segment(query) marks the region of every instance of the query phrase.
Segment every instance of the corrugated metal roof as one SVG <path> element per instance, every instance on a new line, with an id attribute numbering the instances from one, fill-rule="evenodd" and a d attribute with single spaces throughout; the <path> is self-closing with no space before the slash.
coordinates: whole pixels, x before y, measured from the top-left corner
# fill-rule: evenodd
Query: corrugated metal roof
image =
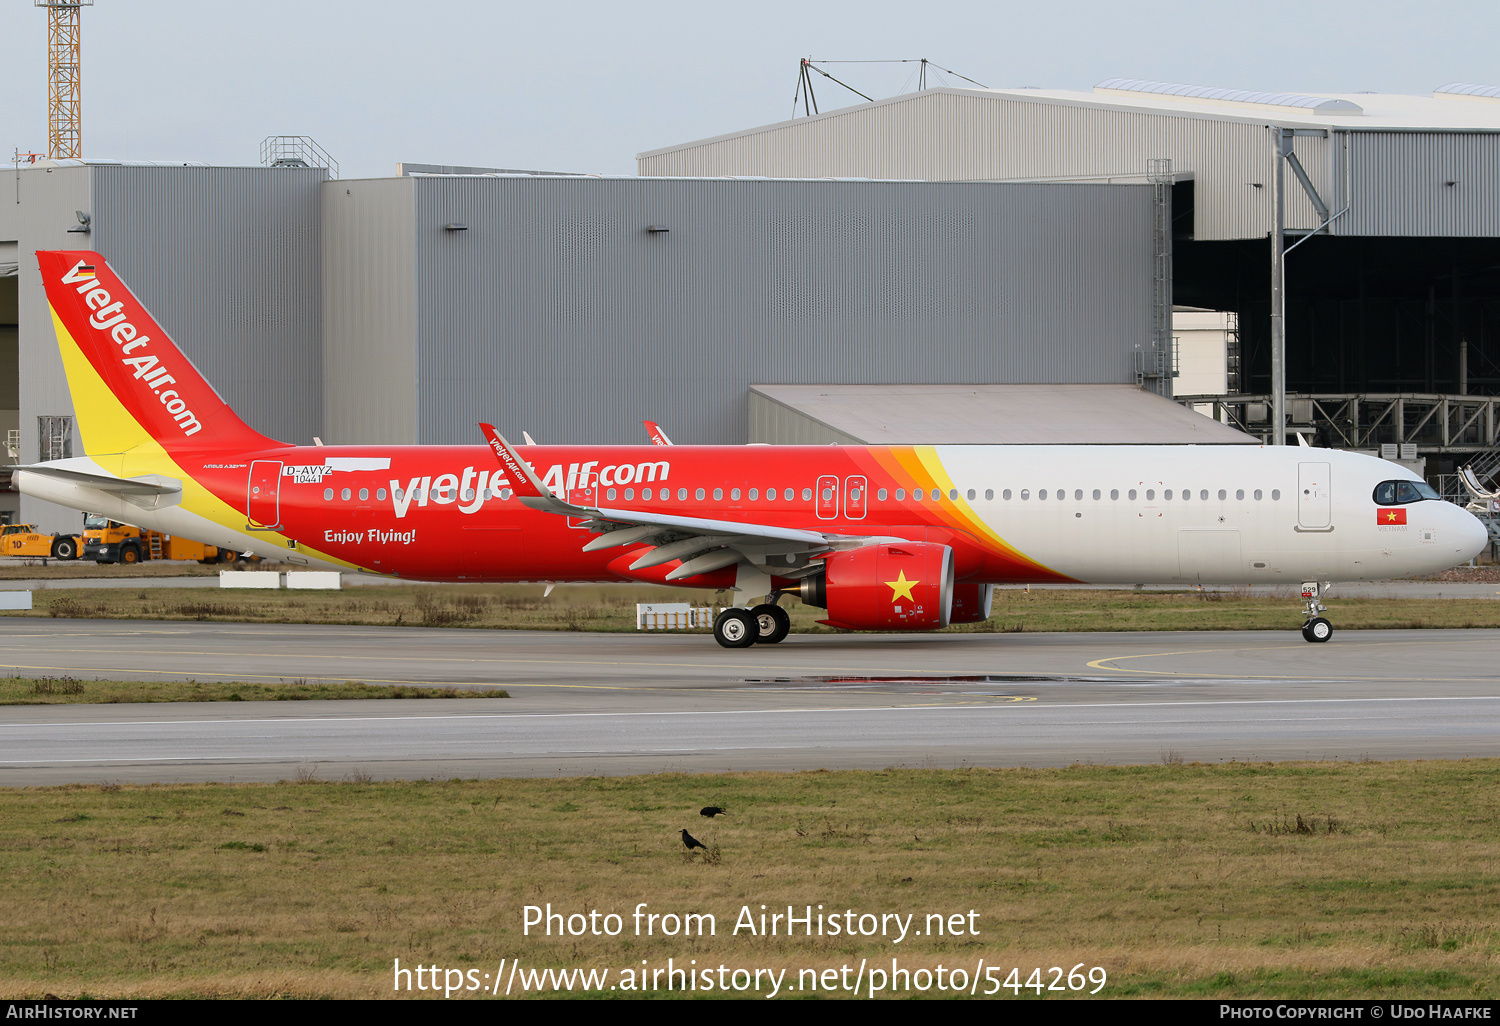
<path id="1" fill-rule="evenodd" d="M 1260 440 L 1132 385 L 1109 384 L 967 385 L 760 385 L 750 386 L 753 392 L 842 436 L 870 444 L 1260 444 Z"/>
<path id="2" fill-rule="evenodd" d="M 1197 99 L 1240 106 L 1286 108 L 1295 109 L 1317 114 L 1337 113 L 1347 115 L 1361 114 L 1364 110 L 1357 104 L 1345 99 L 1298 94 L 1241 90 L 1122 78 L 1113 78 L 1102 81 L 1094 87 L 1094 92 L 1103 94 L 1118 93 L 1164 95 Z"/>
<path id="3" fill-rule="evenodd" d="M 1451 96 L 1460 96 L 1472 99 L 1500 99 L 1500 86 L 1496 86 L 1462 83 L 1449 83 L 1434 90 L 1434 97 Z"/>

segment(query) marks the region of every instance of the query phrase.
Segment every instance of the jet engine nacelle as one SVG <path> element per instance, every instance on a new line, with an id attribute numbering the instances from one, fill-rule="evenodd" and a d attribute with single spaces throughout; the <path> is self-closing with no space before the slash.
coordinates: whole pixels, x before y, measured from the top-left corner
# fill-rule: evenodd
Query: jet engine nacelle
<path id="1" fill-rule="evenodd" d="M 830 617 L 820 623 L 855 630 L 932 630 L 949 625 L 954 595 L 953 549 L 945 545 L 915 542 L 874 544 L 826 557 L 824 573 L 802 581 L 800 593 L 802 602 L 827 609 Z"/>
<path id="2" fill-rule="evenodd" d="M 949 622 L 954 624 L 983 622 L 990 617 L 994 585 L 969 582 L 958 582 L 954 585 L 952 608 Z"/>

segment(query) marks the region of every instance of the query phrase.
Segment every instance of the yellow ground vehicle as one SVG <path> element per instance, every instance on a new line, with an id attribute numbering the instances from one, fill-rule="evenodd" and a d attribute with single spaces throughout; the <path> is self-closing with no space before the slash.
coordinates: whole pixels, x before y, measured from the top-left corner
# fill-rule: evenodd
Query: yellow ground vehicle
<path id="1" fill-rule="evenodd" d="M 18 557 L 49 557 L 65 560 L 78 559 L 80 552 L 80 539 L 78 535 L 61 534 L 57 535 L 38 533 L 34 524 L 11 524 L 0 527 L 0 555 Z"/>
<path id="2" fill-rule="evenodd" d="M 102 516 L 90 514 L 85 517 L 82 556 L 103 563 L 133 564 L 151 559 L 195 560 L 205 564 L 219 562 L 232 563 L 241 557 L 239 553 L 179 537 L 141 529 L 110 520 Z"/>

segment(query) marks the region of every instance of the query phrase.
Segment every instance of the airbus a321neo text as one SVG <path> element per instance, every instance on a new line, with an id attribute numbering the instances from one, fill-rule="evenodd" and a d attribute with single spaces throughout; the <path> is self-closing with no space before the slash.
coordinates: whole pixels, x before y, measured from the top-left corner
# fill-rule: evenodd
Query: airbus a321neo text
<path id="1" fill-rule="evenodd" d="M 846 629 L 921 631 L 987 619 L 994 585 L 1019 582 L 1303 584 L 1306 639 L 1325 642 L 1332 630 L 1318 597 L 1328 582 L 1386 578 L 1441 569 L 1472 558 L 1487 541 L 1481 523 L 1400 466 L 1365 455 L 1302 447 L 1156 445 L 970 446 L 511 446 L 490 425 L 480 425 L 489 446 L 294 446 L 263 437 L 239 419 L 96 252 L 38 252 L 85 456 L 25 466 L 13 478 L 30 495 L 146 528 L 310 566 L 443 581 L 644 582 L 733 591 L 740 606 L 720 613 L 713 634 L 726 648 L 781 642 L 790 624 L 779 602 L 787 594 L 827 611 L 823 623 Z"/>

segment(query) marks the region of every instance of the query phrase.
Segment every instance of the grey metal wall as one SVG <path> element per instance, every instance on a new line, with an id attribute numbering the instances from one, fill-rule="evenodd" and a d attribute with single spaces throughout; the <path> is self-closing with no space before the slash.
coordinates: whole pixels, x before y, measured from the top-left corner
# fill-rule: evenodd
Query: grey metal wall
<path id="1" fill-rule="evenodd" d="M 325 402 L 322 438 L 330 443 L 408 444 L 417 438 L 416 373 L 417 359 L 414 184 L 411 178 L 327 182 L 323 188 L 323 374 Z"/>
<path id="2" fill-rule="evenodd" d="M 253 428 L 286 441 L 309 443 L 322 427 L 322 390 L 319 210 L 323 169 L 118 165 L 92 166 L 93 248 L 101 252 L 220 394 Z"/>
<path id="3" fill-rule="evenodd" d="M 659 419 L 679 442 L 745 442 L 749 384 L 757 382 L 1123 382 L 1133 380 L 1132 349 L 1150 339 L 1150 190 L 1135 186 L 963 183 L 692 180 L 433 176 L 415 178 L 417 438 L 422 443 L 477 442 L 479 419 L 550 442 L 642 443 L 641 418 Z"/>

